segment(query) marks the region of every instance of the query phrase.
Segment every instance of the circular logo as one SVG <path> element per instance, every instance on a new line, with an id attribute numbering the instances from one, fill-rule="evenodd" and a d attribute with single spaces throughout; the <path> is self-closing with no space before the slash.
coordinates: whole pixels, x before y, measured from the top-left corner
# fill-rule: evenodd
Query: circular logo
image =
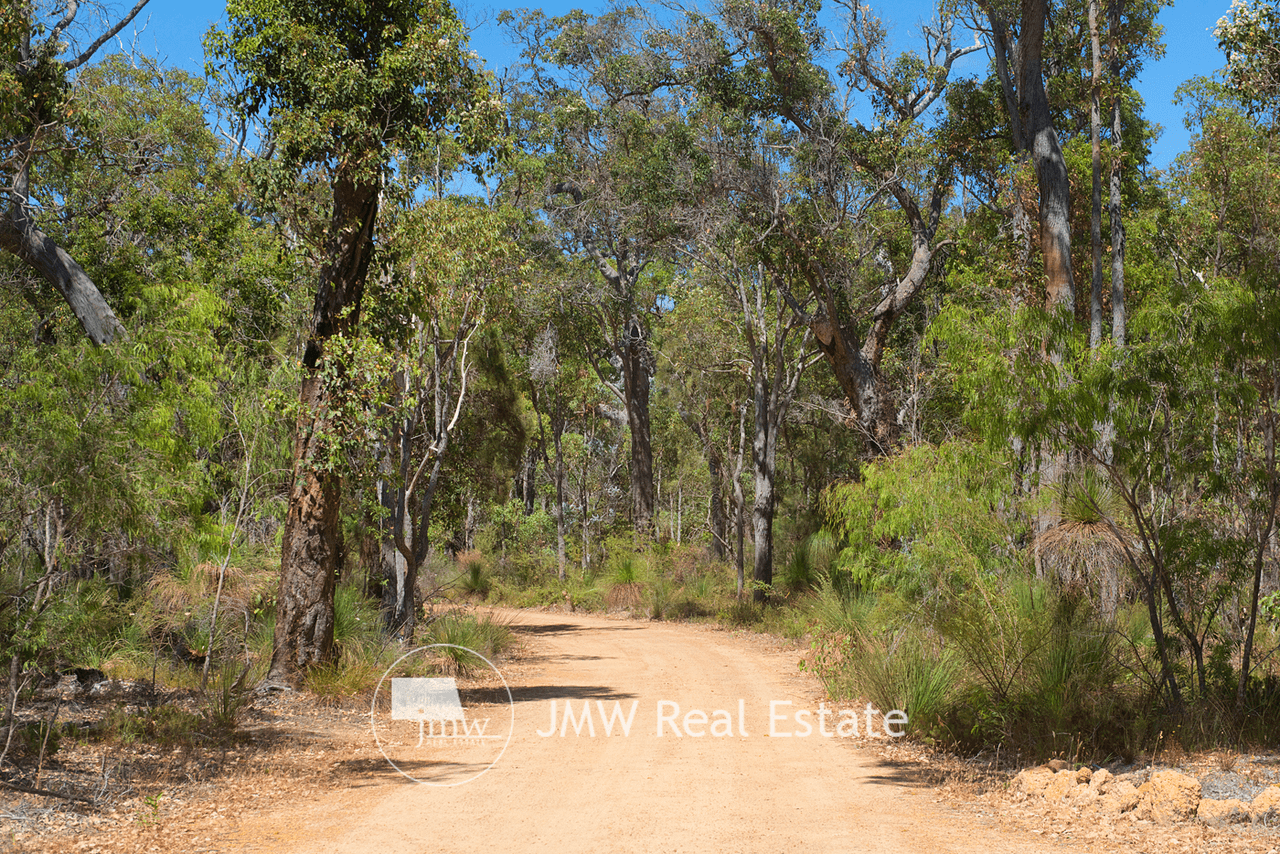
<path id="1" fill-rule="evenodd" d="M 374 693 L 371 710 L 372 733 L 382 755 L 396 771 L 413 782 L 444 787 L 458 786 L 478 778 L 496 764 L 506 750 L 514 730 L 515 710 L 511 691 L 500 671 L 482 654 L 463 646 L 442 643 L 419 647 L 398 658 L 384 673 Z M 416 675 L 416 673 L 450 673 L 454 675 Z"/>

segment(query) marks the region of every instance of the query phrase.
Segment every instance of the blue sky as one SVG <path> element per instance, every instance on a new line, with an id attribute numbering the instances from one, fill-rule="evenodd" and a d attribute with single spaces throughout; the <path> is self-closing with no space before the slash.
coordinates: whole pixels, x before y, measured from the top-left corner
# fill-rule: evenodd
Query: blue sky
<path id="1" fill-rule="evenodd" d="M 1187 146 L 1188 135 L 1182 123 L 1183 111 L 1171 103 L 1176 87 L 1190 77 L 1210 74 L 1223 64 L 1211 31 L 1230 6 L 1230 0 L 1181 0 L 1162 12 L 1158 21 L 1165 27 L 1166 56 L 1161 61 L 1147 65 L 1138 88 L 1145 98 L 1148 117 L 1166 128 L 1153 153 L 1153 166 L 1163 167 Z M 200 40 L 209 25 L 222 19 L 226 0 L 152 0 L 134 26 L 142 28 L 142 18 L 148 19 L 136 42 L 139 50 L 195 72 L 201 71 L 204 59 Z M 493 6 L 470 0 L 458 4 L 467 23 L 473 27 L 472 47 L 496 70 L 514 58 L 513 48 L 493 23 L 497 11 L 508 5 Z M 892 3 L 871 3 L 890 26 L 891 38 L 905 45 L 917 23 L 928 16 L 933 4 L 927 0 L 896 0 Z M 558 2 L 542 6 L 550 13 L 560 13 L 576 6 L 593 9 L 589 3 Z M 981 71 L 987 60 L 976 54 L 962 70 Z"/>

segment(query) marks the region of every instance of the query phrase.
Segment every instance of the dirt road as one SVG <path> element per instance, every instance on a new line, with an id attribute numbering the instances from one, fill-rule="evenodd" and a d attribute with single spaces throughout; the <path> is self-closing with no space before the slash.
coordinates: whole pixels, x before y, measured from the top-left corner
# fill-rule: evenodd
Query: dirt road
<path id="1" fill-rule="evenodd" d="M 971 852 L 1058 850 L 1052 842 L 1034 843 L 935 802 L 933 793 L 875 758 L 874 752 L 839 737 L 822 737 L 815 714 L 810 737 L 799 737 L 795 710 L 818 707 L 817 685 L 797 673 L 795 652 L 766 652 L 759 643 L 703 627 L 621 621 L 589 616 L 511 612 L 532 658 L 513 682 L 515 721 L 513 738 L 498 764 L 474 781 L 450 789 L 418 785 L 389 772 L 362 784 L 239 816 L 219 842 L 223 850 L 266 852 L 553 852 Z M 565 698 L 580 716 L 583 701 L 636 710 L 630 734 L 605 736 L 596 712 L 596 736 L 559 734 Z M 552 730 L 552 700 L 560 713 L 553 736 L 537 735 Z M 834 715 L 822 723 L 829 733 L 837 728 Z M 770 703 L 778 716 L 770 735 Z M 659 713 L 669 720 L 657 736 Z"/>

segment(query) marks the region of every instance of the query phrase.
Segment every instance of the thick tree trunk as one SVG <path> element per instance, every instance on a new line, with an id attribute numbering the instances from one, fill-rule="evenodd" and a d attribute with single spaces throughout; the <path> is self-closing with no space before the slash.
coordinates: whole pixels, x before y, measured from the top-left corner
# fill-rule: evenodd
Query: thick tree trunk
<path id="1" fill-rule="evenodd" d="M 1069 175 L 1052 120 L 1043 78 L 1042 55 L 1048 0 L 1023 0 L 1022 25 L 1019 41 L 1020 58 L 1019 91 L 1021 105 L 1026 117 L 1026 133 L 1033 164 L 1037 175 L 1040 198 L 1040 241 L 1046 279 L 1046 308 L 1062 310 L 1073 317 L 1075 309 L 1075 287 L 1071 262 L 1070 207 Z"/>
<path id="2" fill-rule="evenodd" d="M 756 372 L 754 394 L 754 425 L 752 451 L 755 496 L 752 511 L 754 561 L 753 578 L 754 583 L 753 598 L 757 603 L 765 602 L 768 587 L 773 584 L 773 522 L 775 510 L 776 432 L 778 425 L 774 423 L 774 409 L 769 381 L 762 370 Z"/>
<path id="3" fill-rule="evenodd" d="M 646 347 L 639 321 L 633 318 L 628 325 L 621 348 L 623 387 L 630 437 L 631 486 L 634 525 L 637 530 L 648 534 L 652 533 L 655 502 L 650 417 L 650 378 Z"/>
<path id="4" fill-rule="evenodd" d="M 338 563 L 340 479 L 336 474 L 311 467 L 310 460 L 317 443 L 315 418 L 304 414 L 300 419 L 295 446 L 294 485 L 290 493 L 289 508 L 283 531 L 281 580 L 278 591 L 274 649 L 268 681 L 294 685 L 305 668 L 329 660 L 332 654 L 334 621 L 333 602 Z M 313 412 L 324 406 L 324 388 L 320 376 L 314 373 L 304 378 L 301 395 L 302 410 Z M 307 430 L 303 423 L 304 419 L 311 421 Z"/>
<path id="5" fill-rule="evenodd" d="M 312 332 L 304 353 L 300 411 L 295 428 L 293 485 L 284 529 L 273 654 L 267 682 L 291 687 L 297 684 L 306 668 L 333 659 L 334 595 L 340 549 L 340 476 L 327 467 L 322 452 L 328 426 L 323 417 L 330 398 L 321 373 L 328 338 L 357 327 L 362 295 L 374 247 L 373 238 L 380 190 L 376 183 L 355 183 L 341 175 L 333 184 L 333 207 L 313 315 Z"/>

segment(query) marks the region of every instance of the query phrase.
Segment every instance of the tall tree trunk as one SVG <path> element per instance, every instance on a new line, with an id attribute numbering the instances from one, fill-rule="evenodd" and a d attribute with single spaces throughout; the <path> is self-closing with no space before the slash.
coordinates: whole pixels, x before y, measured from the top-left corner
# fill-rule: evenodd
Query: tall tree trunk
<path id="1" fill-rule="evenodd" d="M 753 389 L 754 419 L 752 454 L 754 481 L 754 496 L 752 519 L 754 561 L 753 574 L 753 598 L 758 604 L 765 601 L 768 587 L 773 583 L 773 522 L 775 510 L 776 430 L 778 425 L 774 423 L 770 383 L 765 370 L 757 370 Z"/>
<path id="2" fill-rule="evenodd" d="M 555 516 L 557 536 L 557 568 L 558 580 L 563 583 L 566 579 L 567 551 L 566 546 L 565 495 L 564 487 L 566 474 L 562 443 L 562 436 L 564 429 L 563 407 L 560 395 L 557 391 L 556 405 L 556 416 L 552 428 L 555 457 L 554 468 L 555 492 Z"/>
<path id="3" fill-rule="evenodd" d="M 378 485 L 380 503 L 387 515 L 387 522 L 382 534 L 380 551 L 381 559 L 382 591 L 381 612 L 384 628 L 388 636 L 396 636 L 412 617 L 412 609 L 405 609 L 407 583 L 411 570 L 410 563 L 397 545 L 399 541 L 416 542 L 406 488 L 412 463 L 413 437 L 416 427 L 416 417 L 407 417 L 396 424 L 390 436 L 382 462 L 383 478 Z M 406 371 L 396 371 L 392 379 L 398 394 L 405 398 L 410 394 L 410 374 Z"/>
<path id="4" fill-rule="evenodd" d="M 631 489 L 634 525 L 637 531 L 652 534 L 655 502 L 650 415 L 650 379 L 646 345 L 639 320 L 633 317 L 629 322 L 620 351 L 623 377 L 623 388 L 630 435 Z"/>
<path id="5" fill-rule="evenodd" d="M 739 412 L 739 438 L 734 470 L 732 478 L 735 539 L 736 591 L 739 598 L 743 596 L 745 585 L 745 497 L 742 482 L 742 476 L 745 458 L 745 425 L 747 408 L 743 405 Z"/>
<path id="6" fill-rule="evenodd" d="M 1101 122 L 1100 107 L 1102 72 L 1101 45 L 1098 22 L 1099 0 L 1089 0 L 1088 15 L 1092 61 L 1091 100 L 1090 124 L 1091 132 L 1091 168 L 1092 184 L 1091 207 L 1091 254 L 1092 266 L 1090 312 L 1090 347 L 1095 348 L 1101 345 L 1102 338 L 1102 306 L 1101 209 L 1101 183 L 1100 126 Z"/>
<path id="7" fill-rule="evenodd" d="M 1111 266 L 1111 293 L 1113 314 L 1112 327 L 1112 339 L 1117 348 L 1125 347 L 1127 328 L 1124 281 L 1125 233 L 1122 216 L 1121 177 L 1123 158 L 1123 132 L 1121 114 L 1121 75 L 1124 63 L 1123 46 L 1120 39 L 1121 15 L 1123 0 L 1109 0 L 1108 10 L 1111 45 L 1111 58 L 1110 69 L 1114 90 L 1111 103 L 1112 135 L 1112 159 L 1110 177 L 1110 202 L 1109 207 L 1112 249 Z"/>
<path id="8" fill-rule="evenodd" d="M 1026 119 L 1026 135 L 1037 176 L 1040 199 L 1040 241 L 1046 281 L 1046 308 L 1061 310 L 1073 317 L 1075 310 L 1075 287 L 1071 263 L 1070 204 L 1069 175 L 1052 120 L 1043 77 L 1042 56 L 1048 0 L 1023 0 L 1021 32 L 1019 38 L 1020 65 L 1019 72 L 1019 97 Z"/>
<path id="9" fill-rule="evenodd" d="M 324 418 L 330 394 L 323 381 L 322 372 L 326 341 L 334 335 L 357 328 L 360 304 L 374 247 L 373 236 L 378 210 L 379 186 L 371 182 L 356 183 L 341 175 L 333 183 L 333 207 L 316 297 L 311 332 L 304 354 L 299 416 L 295 428 L 293 484 L 284 528 L 273 654 L 267 682 L 294 687 L 307 667 L 333 659 L 334 595 L 340 548 L 340 477 L 326 466 L 322 451 L 328 426 Z"/>
<path id="10" fill-rule="evenodd" d="M 709 556 L 721 561 L 726 557 L 727 535 L 727 523 L 725 511 L 723 491 L 724 463 L 720 450 L 705 442 L 704 451 L 706 455 L 710 482 L 709 511 L 709 524 L 711 539 L 708 549 Z"/>

